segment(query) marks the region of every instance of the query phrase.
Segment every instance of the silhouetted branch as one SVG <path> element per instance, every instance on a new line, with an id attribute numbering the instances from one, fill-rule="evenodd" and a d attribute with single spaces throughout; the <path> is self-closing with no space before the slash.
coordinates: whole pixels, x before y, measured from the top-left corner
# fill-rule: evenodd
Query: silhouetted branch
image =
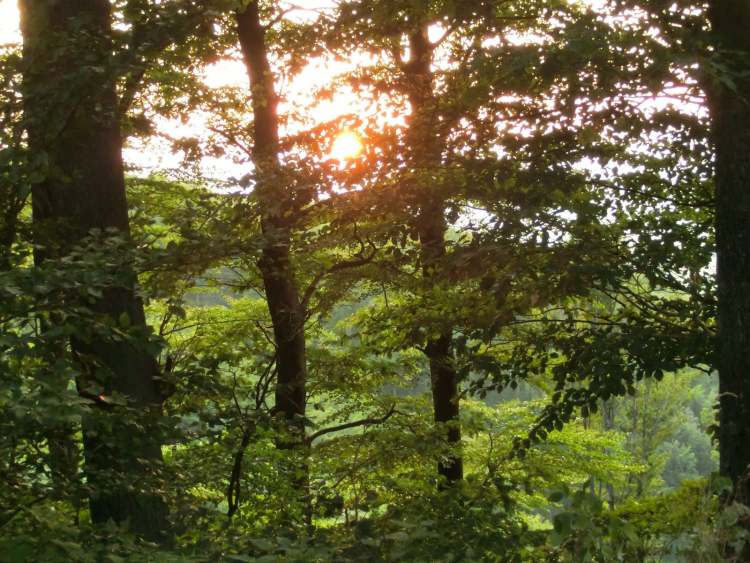
<path id="1" fill-rule="evenodd" d="M 390 408 L 383 416 L 378 418 L 372 417 L 341 424 L 336 426 L 321 429 L 306 437 L 307 444 L 311 444 L 315 440 L 324 435 L 337 432 L 348 429 L 363 426 L 367 426 L 384 423 L 396 412 L 394 403 Z"/>
<path id="2" fill-rule="evenodd" d="M 316 275 L 306 289 L 301 300 L 300 306 L 302 311 L 307 311 L 308 306 L 311 299 L 323 279 L 329 275 L 347 269 L 363 266 L 371 262 L 377 253 L 377 248 L 369 239 L 366 243 L 358 238 L 361 249 L 357 254 L 358 258 L 347 260 L 337 263 Z M 371 248 L 367 254 L 367 246 Z M 355 225 L 355 237 L 357 235 Z"/>

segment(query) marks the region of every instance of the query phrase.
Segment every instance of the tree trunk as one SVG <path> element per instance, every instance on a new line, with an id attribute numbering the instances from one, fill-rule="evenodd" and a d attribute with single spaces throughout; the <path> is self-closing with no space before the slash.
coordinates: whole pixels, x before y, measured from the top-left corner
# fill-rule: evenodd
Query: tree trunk
<path id="1" fill-rule="evenodd" d="M 239 41 L 250 80 L 254 121 L 253 161 L 257 180 L 255 193 L 261 208 L 261 225 L 264 241 L 259 267 L 263 280 L 268 307 L 272 322 L 276 349 L 277 377 L 275 392 L 275 409 L 284 421 L 279 447 L 297 451 L 303 460 L 293 468 L 293 483 L 308 504 L 308 473 L 305 434 L 306 343 L 304 329 L 305 317 L 290 257 L 291 230 L 293 223 L 293 195 L 284 179 L 279 157 L 279 129 L 277 111 L 278 99 L 275 92 L 274 77 L 269 62 L 264 28 L 261 22 L 257 1 L 253 1 L 243 10 L 237 13 L 237 26 Z"/>
<path id="2" fill-rule="evenodd" d="M 615 429 L 615 404 L 613 400 L 608 400 L 606 401 L 601 401 L 601 405 L 600 409 L 602 418 L 602 428 L 606 433 Z M 606 487 L 609 509 L 614 511 L 616 503 L 615 491 L 614 487 L 611 483 L 607 483 Z"/>
<path id="3" fill-rule="evenodd" d="M 747 74 L 750 69 L 750 3 L 745 0 L 723 1 L 715 0 L 709 3 L 709 14 L 716 50 L 729 74 L 707 86 L 707 90 L 716 158 L 715 178 L 718 300 L 718 324 L 717 359 L 720 397 L 719 428 L 720 472 L 735 484 L 737 497 L 744 502 L 750 502 L 750 481 L 748 477 L 750 462 L 750 79 Z"/>
<path id="4" fill-rule="evenodd" d="M 7 183 L 0 181 L 0 213 L 2 216 L 0 224 L 0 272 L 7 271 L 12 267 L 13 257 L 13 247 L 17 237 L 18 217 L 21 212 L 26 199 L 16 192 L 18 187 L 9 182 Z"/>
<path id="5" fill-rule="evenodd" d="M 107 0 L 22 0 L 20 4 L 24 49 L 24 114 L 31 150 L 47 157 L 48 171 L 44 180 L 32 187 L 33 225 L 38 246 L 35 261 L 57 260 L 93 229 L 117 231 L 121 236 L 129 236 L 120 126 L 111 60 L 110 6 Z M 128 411 L 96 409 L 82 420 L 85 464 L 92 522 L 104 523 L 111 519 L 118 523 L 128 522 L 131 530 L 151 540 L 165 540 L 168 528 L 166 505 L 160 497 L 143 489 L 154 467 L 162 462 L 161 445 L 155 423 L 160 414 L 162 400 L 157 387 L 158 366 L 154 358 L 128 342 L 117 342 L 96 336 L 87 340 L 73 338 L 72 347 L 81 364 L 82 375 L 78 382 L 80 389 L 94 384 L 103 395 L 120 394 L 128 400 Z M 127 315 L 131 327 L 145 327 L 144 307 L 134 291 L 136 276 L 125 271 L 126 284 L 107 289 L 91 308 L 97 314 L 116 322 Z"/>
<path id="6" fill-rule="evenodd" d="M 428 284 L 434 283 L 440 263 L 446 253 L 445 236 L 447 228 L 445 220 L 445 205 L 442 195 L 434 193 L 434 183 L 429 180 L 430 171 L 440 163 L 440 147 L 432 113 L 434 109 L 433 82 L 431 68 L 433 48 L 429 41 L 426 26 L 422 26 L 409 37 L 410 59 L 404 68 L 409 86 L 408 95 L 412 110 L 408 133 L 418 179 L 415 196 L 419 213 L 416 224 L 419 237 L 423 279 Z M 444 427 L 447 443 L 456 451 L 460 449 L 461 439 L 459 412 L 459 384 L 452 353 L 452 330 L 445 330 L 437 337 L 429 337 L 424 350 L 429 362 L 435 422 Z M 438 473 L 450 484 L 463 479 L 463 462 L 460 454 L 454 453 L 438 462 Z"/>
<path id="7" fill-rule="evenodd" d="M 461 441 L 461 433 L 459 419 L 459 397 L 457 377 L 452 363 L 451 344 L 450 334 L 446 334 L 427 343 L 426 353 L 429 359 L 435 423 L 445 425 L 446 439 L 451 448 L 459 449 Z M 463 461 L 460 455 L 452 454 L 438 462 L 438 473 L 445 478 L 448 484 L 461 480 L 463 476 Z"/>

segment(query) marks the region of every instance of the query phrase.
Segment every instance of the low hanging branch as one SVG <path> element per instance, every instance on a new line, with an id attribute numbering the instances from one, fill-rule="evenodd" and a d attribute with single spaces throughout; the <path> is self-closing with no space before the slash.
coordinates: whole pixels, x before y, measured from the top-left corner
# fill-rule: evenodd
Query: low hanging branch
<path id="1" fill-rule="evenodd" d="M 341 424 L 336 426 L 321 429 L 306 437 L 305 441 L 308 446 L 311 445 L 314 440 L 324 435 L 337 432 L 348 429 L 363 426 L 367 426 L 385 423 L 396 411 L 394 403 L 382 417 L 372 417 Z"/>

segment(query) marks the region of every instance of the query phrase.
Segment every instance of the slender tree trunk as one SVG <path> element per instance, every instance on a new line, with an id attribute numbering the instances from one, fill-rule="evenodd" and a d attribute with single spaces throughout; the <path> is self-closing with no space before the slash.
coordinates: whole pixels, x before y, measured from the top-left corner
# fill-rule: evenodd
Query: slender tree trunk
<path id="1" fill-rule="evenodd" d="M 48 448 L 48 464 L 50 468 L 51 478 L 55 498 L 70 501 L 75 510 L 77 520 L 82 498 L 81 480 L 79 474 L 81 459 L 78 442 L 75 438 L 77 432 L 81 430 L 79 423 L 68 420 L 59 421 L 55 418 L 51 418 L 52 422 L 46 425 L 45 432 Z M 64 360 L 67 352 L 66 341 L 48 341 L 49 355 L 42 360 L 49 368 L 42 377 L 48 380 L 48 389 L 62 397 L 66 397 L 69 381 L 67 377 L 60 377 L 54 368 L 57 363 Z M 54 323 L 40 317 L 39 321 L 43 338 L 53 329 Z"/>
<path id="2" fill-rule="evenodd" d="M 743 0 L 724 1 L 714 0 L 709 3 L 709 14 L 716 50 L 729 74 L 709 85 L 707 91 L 716 156 L 715 178 L 718 300 L 718 325 L 717 356 L 720 400 L 719 423 L 720 473 L 735 482 L 737 497 L 744 502 L 750 502 L 750 479 L 748 473 L 750 462 L 750 77 L 750 32 L 750 2 Z"/>
<path id="3" fill-rule="evenodd" d="M 25 66 L 24 85 L 24 110 L 31 149 L 46 154 L 49 169 L 45 179 L 32 187 L 33 223 L 38 246 L 34 259 L 38 262 L 59 259 L 93 229 L 114 230 L 127 238 L 129 231 L 117 101 L 110 59 L 110 6 L 107 0 L 21 0 L 21 8 Z M 161 444 L 154 424 L 159 417 L 162 401 L 155 379 L 159 372 L 155 359 L 129 342 L 115 342 L 95 335 L 89 339 L 73 338 L 71 347 L 82 362 L 79 389 L 93 384 L 103 395 L 120 394 L 128 400 L 128 411 L 94 412 L 83 419 L 84 454 L 92 522 L 128 522 L 131 530 L 151 540 L 165 540 L 168 528 L 167 509 L 162 499 L 146 490 L 149 474 L 162 461 Z M 115 322 L 127 315 L 130 326 L 145 327 L 144 307 L 134 291 L 135 274 L 125 272 L 126 283 L 121 287 L 107 289 L 91 308 L 98 314 Z"/>
<path id="4" fill-rule="evenodd" d="M 405 66 L 406 79 L 409 86 L 408 96 L 412 109 L 411 121 L 409 127 L 409 139 L 413 153 L 413 162 L 417 169 L 418 182 L 416 197 L 419 214 L 417 221 L 423 279 L 428 285 L 434 282 L 441 261 L 446 254 L 445 235 L 447 228 L 445 220 L 445 205 L 442 195 L 434 193 L 434 182 L 428 180 L 431 170 L 439 164 L 440 150 L 433 114 L 434 107 L 433 80 L 431 69 L 433 47 L 428 40 L 427 27 L 423 25 L 409 37 L 410 59 Z M 449 445 L 456 450 L 460 449 L 461 437 L 459 415 L 459 386 L 453 355 L 451 330 L 445 330 L 437 337 L 429 338 L 424 350 L 429 363 L 435 422 L 445 426 L 445 437 Z M 438 461 L 438 472 L 449 484 L 463 479 L 463 462 L 460 454 L 454 454 Z"/>
<path id="5" fill-rule="evenodd" d="M 615 429 L 615 404 L 613 400 L 606 401 L 602 401 L 600 410 L 602 418 L 603 431 L 610 431 Z M 606 487 L 609 509 L 614 510 L 616 502 L 614 486 L 610 483 L 606 483 Z"/>
<path id="6" fill-rule="evenodd" d="M 13 246 L 16 241 L 18 222 L 18 217 L 25 201 L 15 193 L 17 187 L 6 184 L 0 186 L 2 193 L 0 196 L 0 208 L 2 215 L 0 226 L 0 272 L 9 270 L 12 266 L 12 256 Z"/>
<path id="7" fill-rule="evenodd" d="M 270 67 L 264 27 L 261 22 L 257 1 L 253 1 L 237 15 L 238 37 L 250 80 L 254 121 L 254 142 L 253 159 L 257 179 L 256 194 L 262 210 L 261 222 L 264 244 L 259 264 L 273 327 L 277 362 L 277 380 L 275 390 L 275 409 L 284 419 L 284 434 L 279 443 L 280 447 L 299 451 L 302 461 L 295 469 L 294 484 L 309 501 L 307 455 L 305 443 L 305 388 L 307 375 L 304 325 L 305 319 L 290 256 L 291 231 L 293 223 L 293 195 L 283 177 L 283 171 L 279 159 L 279 130 L 274 76 Z"/>
<path id="8" fill-rule="evenodd" d="M 0 272 L 9 270 L 13 265 L 13 247 L 17 239 L 19 223 L 18 218 L 27 200 L 25 188 L 28 176 L 33 173 L 32 166 L 27 161 L 24 149 L 24 130 L 17 117 L 22 108 L 15 102 L 5 100 L 0 115 L 0 143 L 4 148 L 4 154 L 0 158 L 0 166 L 4 169 L 0 179 Z"/>

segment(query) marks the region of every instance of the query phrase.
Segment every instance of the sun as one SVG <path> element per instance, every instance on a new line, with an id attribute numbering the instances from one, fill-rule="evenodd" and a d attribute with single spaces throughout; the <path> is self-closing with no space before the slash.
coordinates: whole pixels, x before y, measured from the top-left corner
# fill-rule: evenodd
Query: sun
<path id="1" fill-rule="evenodd" d="M 331 157 L 343 162 L 354 159 L 362 153 L 364 147 L 361 138 L 356 132 L 349 130 L 345 130 L 337 135 L 333 143 L 331 153 Z"/>

